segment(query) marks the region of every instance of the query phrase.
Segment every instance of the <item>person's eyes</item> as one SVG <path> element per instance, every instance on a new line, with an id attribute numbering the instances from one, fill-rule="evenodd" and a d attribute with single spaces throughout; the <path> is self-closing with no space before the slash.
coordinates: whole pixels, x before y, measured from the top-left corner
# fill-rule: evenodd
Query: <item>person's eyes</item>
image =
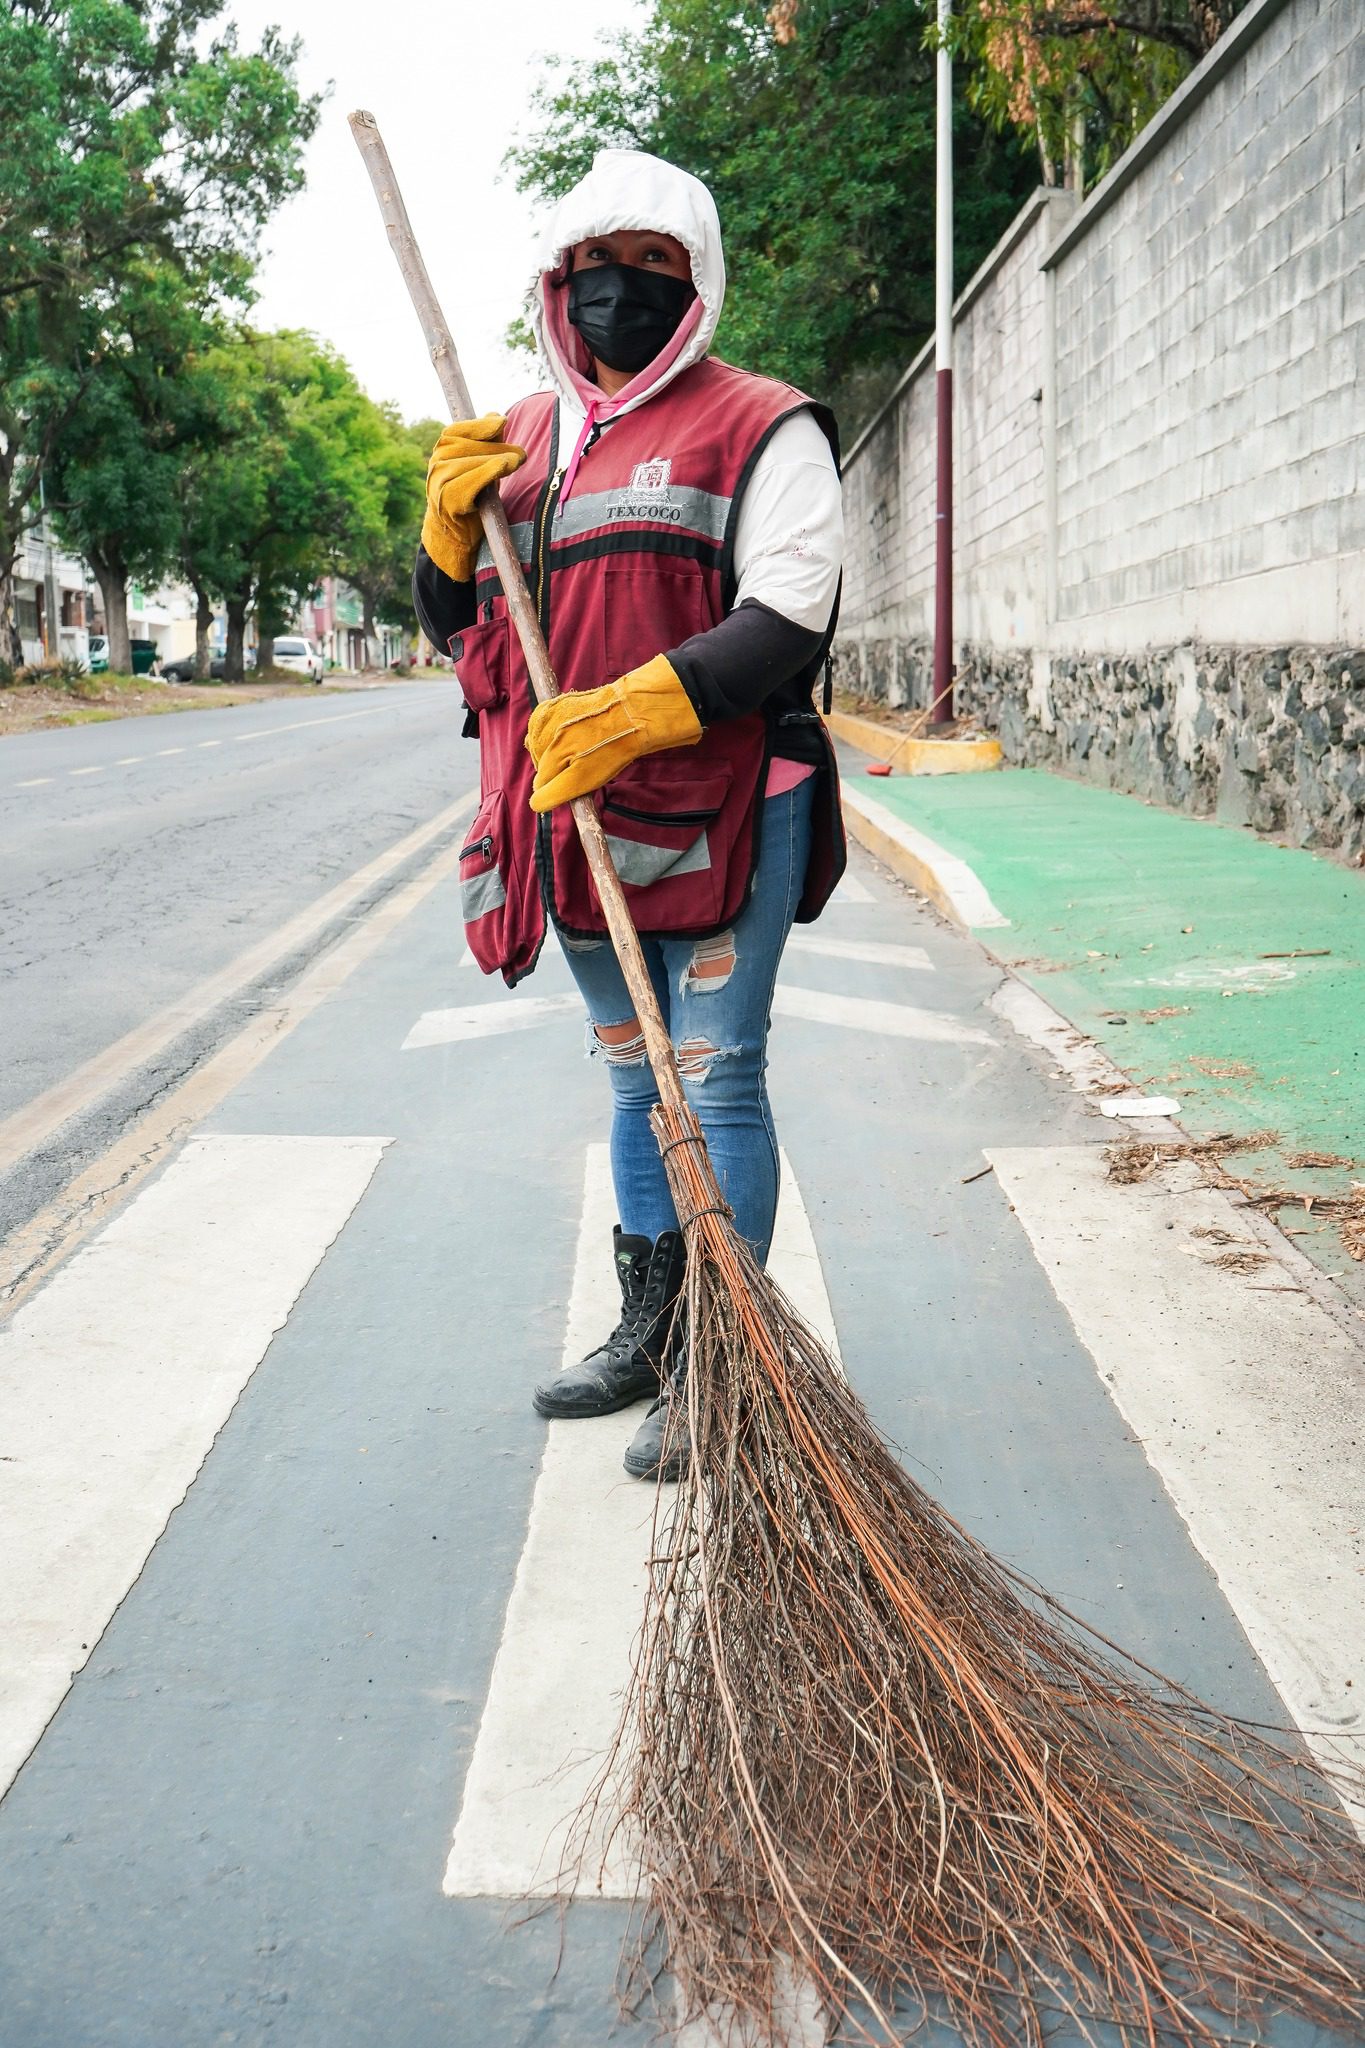
<path id="1" fill-rule="evenodd" d="M 593 262 L 609 262 L 613 260 L 611 251 L 606 245 L 598 244 L 588 248 L 586 252 L 586 260 Z"/>

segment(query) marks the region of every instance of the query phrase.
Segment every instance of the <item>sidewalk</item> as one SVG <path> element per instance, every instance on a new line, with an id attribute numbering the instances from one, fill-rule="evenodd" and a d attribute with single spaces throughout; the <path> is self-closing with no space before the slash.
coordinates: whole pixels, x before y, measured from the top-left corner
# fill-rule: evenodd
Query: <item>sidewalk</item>
<path id="1" fill-rule="evenodd" d="M 1035 769 L 951 776 L 866 778 L 866 757 L 844 748 L 850 826 L 882 858 L 896 853 L 877 824 L 910 826 L 909 844 L 894 865 L 1107 1053 L 1138 1088 L 1177 1099 L 1180 1122 L 1192 1137 L 1273 1133 L 1273 1142 L 1238 1154 L 1236 1171 L 1258 1186 L 1283 1188 L 1298 1198 L 1352 1197 L 1365 1157 L 1365 876 L 1320 857 Z M 1365 1197 L 1354 1229 L 1280 1211 L 1305 1249 L 1335 1272 L 1365 1257 Z"/>

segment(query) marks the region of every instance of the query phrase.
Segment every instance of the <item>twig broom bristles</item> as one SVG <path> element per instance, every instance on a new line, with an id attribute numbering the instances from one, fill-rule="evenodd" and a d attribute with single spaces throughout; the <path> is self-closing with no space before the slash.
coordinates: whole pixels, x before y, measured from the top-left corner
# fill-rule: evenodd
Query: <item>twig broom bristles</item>
<path id="1" fill-rule="evenodd" d="M 787 2042 L 793 1983 L 810 1986 L 843 2038 L 894 2043 L 935 2022 L 978 2048 L 1035 2048 L 1053 2033 L 1126 2047 L 1259 2041 L 1276 2010 L 1359 2040 L 1365 2037 L 1365 1856 L 1333 1789 L 1362 1797 L 1360 1777 L 1315 1767 L 1303 1748 L 1219 1714 L 1095 1636 L 984 1551 L 908 1477 L 821 1346 L 735 1233 L 689 1106 L 592 801 L 572 807 L 660 1089 L 655 1125 L 688 1251 L 690 1465 L 653 1558 L 646 1614 L 617 1748 L 603 1779 L 642 1851 L 646 1900 L 636 1991 L 665 1973 L 676 1991 L 675 2018 L 728 2010 L 731 2040 Z M 372 115 L 351 120 L 454 417 L 473 410 Z M 558 693 L 496 489 L 479 501 L 485 531 L 539 698 Z"/>

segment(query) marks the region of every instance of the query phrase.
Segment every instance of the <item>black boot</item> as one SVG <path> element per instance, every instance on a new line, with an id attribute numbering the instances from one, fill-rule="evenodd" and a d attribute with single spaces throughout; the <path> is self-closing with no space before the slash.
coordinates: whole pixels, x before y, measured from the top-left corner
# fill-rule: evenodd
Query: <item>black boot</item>
<path id="1" fill-rule="evenodd" d="M 615 1264 L 622 1295 L 622 1318 L 609 1338 L 578 1364 L 561 1371 L 534 1390 L 535 1411 L 548 1418 L 574 1418 L 605 1415 L 658 1391 L 673 1312 L 684 1274 L 685 1256 L 682 1234 L 668 1231 L 652 1244 L 648 1238 L 624 1235 L 618 1225 L 614 1231 Z"/>
<path id="2" fill-rule="evenodd" d="M 624 1468 L 633 1477 L 676 1484 L 685 1475 L 690 1457 L 686 1380 L 688 1357 L 685 1311 L 679 1310 L 671 1345 L 668 1375 L 624 1455 Z"/>

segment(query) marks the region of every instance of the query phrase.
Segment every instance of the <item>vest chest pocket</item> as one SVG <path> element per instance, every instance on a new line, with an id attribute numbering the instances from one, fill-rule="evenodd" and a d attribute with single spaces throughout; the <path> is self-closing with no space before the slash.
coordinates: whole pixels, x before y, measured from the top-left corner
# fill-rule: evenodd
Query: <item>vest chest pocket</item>
<path id="1" fill-rule="evenodd" d="M 452 648 L 456 674 L 467 706 L 475 712 L 487 711 L 507 701 L 511 678 L 510 620 L 505 614 L 467 628 L 455 638 Z"/>
<path id="2" fill-rule="evenodd" d="M 605 644 L 605 681 L 622 675 L 717 624 L 702 570 L 693 558 L 642 554 L 638 556 L 604 560 L 602 597 Z"/>

